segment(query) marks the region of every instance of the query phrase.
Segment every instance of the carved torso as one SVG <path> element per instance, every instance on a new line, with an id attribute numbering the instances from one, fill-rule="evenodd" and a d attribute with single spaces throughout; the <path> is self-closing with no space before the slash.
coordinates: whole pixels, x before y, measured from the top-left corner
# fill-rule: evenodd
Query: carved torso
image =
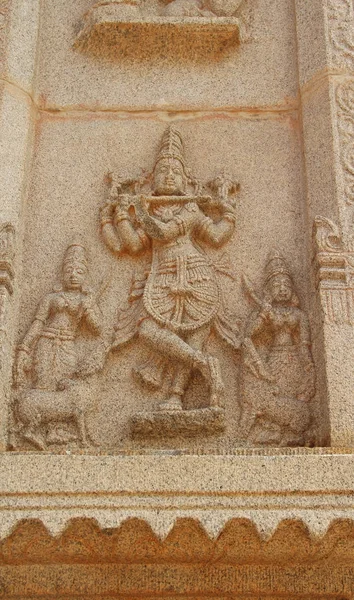
<path id="1" fill-rule="evenodd" d="M 210 260 L 195 244 L 192 239 L 197 230 L 207 218 L 200 210 L 196 203 L 189 203 L 173 210 L 167 209 L 161 214 L 167 222 L 168 210 L 170 210 L 170 220 L 175 222 L 178 226 L 178 232 L 173 239 L 167 241 L 153 240 L 153 258 L 151 272 L 146 285 L 144 296 L 144 304 L 147 311 L 153 318 L 161 324 L 183 332 L 191 331 L 209 323 L 218 311 L 220 300 L 219 291 L 213 266 Z"/>
<path id="2" fill-rule="evenodd" d="M 272 344 L 273 347 L 293 346 L 295 342 L 295 337 L 298 333 L 300 317 L 301 315 L 300 311 L 294 307 L 284 307 L 286 308 L 279 307 L 273 308 L 270 319 L 270 324 L 273 339 Z"/>
<path id="3" fill-rule="evenodd" d="M 66 292 L 62 291 L 50 295 L 46 301 L 47 306 L 42 307 L 48 315 L 45 324 L 44 335 L 49 332 L 57 335 L 66 334 L 74 338 L 79 324 L 83 314 L 83 295 L 80 293 Z M 40 318 L 42 314 L 39 314 L 38 318 Z"/>

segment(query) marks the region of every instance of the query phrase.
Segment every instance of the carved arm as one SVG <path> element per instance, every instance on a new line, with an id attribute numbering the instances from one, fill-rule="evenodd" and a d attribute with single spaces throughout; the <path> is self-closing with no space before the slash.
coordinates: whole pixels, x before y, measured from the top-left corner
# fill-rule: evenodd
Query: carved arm
<path id="1" fill-rule="evenodd" d="M 302 385 L 298 395 L 298 399 L 305 401 L 311 400 L 315 393 L 315 368 L 311 350 L 311 338 L 309 322 L 306 314 L 301 310 L 299 325 L 300 349 L 300 355 L 304 368 L 304 377 Z"/>
<path id="2" fill-rule="evenodd" d="M 203 241 L 217 248 L 222 246 L 231 239 L 235 229 L 236 218 L 231 206 L 225 205 L 227 206 L 223 206 L 223 214 L 219 221 L 215 222 L 210 217 L 205 217 L 199 228 L 198 237 Z"/>
<path id="3" fill-rule="evenodd" d="M 43 326 L 49 316 L 50 298 L 46 297 L 40 305 L 35 318 L 24 338 L 21 344 L 18 346 L 14 372 L 15 378 L 15 385 L 20 386 L 24 385 L 26 381 L 26 374 L 31 368 L 32 360 L 31 355 L 34 348 L 41 335 L 43 328 Z"/>
<path id="4" fill-rule="evenodd" d="M 50 307 L 50 295 L 44 298 L 40 304 L 38 309 L 34 320 L 29 329 L 22 342 L 17 349 L 20 351 L 24 351 L 30 353 L 33 348 L 37 342 L 43 330 L 43 326 L 47 320 L 49 315 Z"/>
<path id="5" fill-rule="evenodd" d="M 131 220 L 128 212 L 131 198 L 127 195 L 121 195 L 119 198 L 119 203 L 114 204 L 109 200 L 101 211 L 101 219 L 102 235 L 106 244 L 114 253 L 119 254 L 126 252 L 133 255 L 144 251 L 148 245 L 148 241 L 144 235 L 135 228 Z"/>
<path id="6" fill-rule="evenodd" d="M 84 317 L 87 324 L 91 330 L 94 335 L 99 335 L 102 330 L 102 321 L 101 317 L 100 310 L 96 303 L 95 303 L 91 294 L 90 294 L 84 299 L 83 303 Z"/>
<path id="7" fill-rule="evenodd" d="M 259 333 L 261 333 L 264 327 L 264 321 L 267 320 L 269 314 L 266 308 L 258 312 L 254 312 L 251 316 L 246 330 L 243 344 L 244 350 L 244 361 L 246 365 L 255 376 L 260 379 L 263 379 L 269 382 L 274 382 L 274 377 L 269 372 L 254 344 L 253 337 Z"/>

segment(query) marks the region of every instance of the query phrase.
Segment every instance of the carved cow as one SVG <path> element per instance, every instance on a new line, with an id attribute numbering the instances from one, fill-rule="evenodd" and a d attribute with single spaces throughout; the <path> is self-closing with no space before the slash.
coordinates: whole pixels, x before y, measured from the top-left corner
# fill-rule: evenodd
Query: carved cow
<path id="1" fill-rule="evenodd" d="M 17 419 L 20 425 L 20 432 L 23 438 L 29 441 L 41 450 L 47 450 L 47 441 L 44 437 L 41 431 L 43 425 L 57 424 L 61 423 L 74 422 L 77 428 L 77 438 L 83 447 L 88 445 L 85 414 L 85 410 L 87 403 L 87 387 L 85 391 L 78 383 L 72 383 L 66 388 L 59 391 L 51 391 L 36 389 L 24 390 L 19 394 L 16 406 L 16 413 Z"/>
<path id="2" fill-rule="evenodd" d="M 271 424 L 279 428 L 281 438 L 280 445 L 289 445 L 288 439 L 296 440 L 296 445 L 302 445 L 305 443 L 306 435 L 311 424 L 311 416 L 310 403 L 290 397 L 283 397 L 278 395 L 276 385 L 263 381 L 261 386 L 260 381 L 244 375 L 241 396 L 241 407 L 240 428 L 244 439 L 253 439 L 252 432 L 259 422 Z M 268 436 L 265 431 L 265 438 Z M 246 387 L 247 393 L 244 392 Z"/>

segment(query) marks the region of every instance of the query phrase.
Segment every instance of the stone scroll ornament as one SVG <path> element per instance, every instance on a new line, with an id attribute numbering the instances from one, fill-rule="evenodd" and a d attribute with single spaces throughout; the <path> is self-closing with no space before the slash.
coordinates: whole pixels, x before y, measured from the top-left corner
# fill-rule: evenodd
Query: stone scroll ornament
<path id="1" fill-rule="evenodd" d="M 265 268 L 264 289 L 261 295 L 257 294 L 248 279 L 244 277 L 245 290 L 255 309 L 248 319 L 243 345 L 242 364 L 240 429 L 243 437 L 254 445 L 289 446 L 303 446 L 312 443 L 308 433 L 311 425 L 311 414 L 310 403 L 315 394 L 315 369 L 311 351 L 311 344 L 309 323 L 305 312 L 301 310 L 299 300 L 295 292 L 291 274 L 282 255 L 276 250 L 270 254 Z"/>
<path id="2" fill-rule="evenodd" d="M 220 248 L 230 240 L 234 233 L 236 220 L 234 195 L 238 192 L 240 185 L 224 174 L 204 187 L 191 174 L 186 164 L 182 139 L 178 131 L 171 127 L 164 134 L 152 175 L 143 180 L 122 180 L 111 177 L 110 195 L 101 212 L 102 235 L 109 248 L 118 255 L 137 255 L 152 251 L 152 259 L 148 271 L 134 280 L 130 292 L 128 306 L 120 311 L 115 329 L 114 349 L 118 349 L 136 336 L 150 349 L 149 358 L 136 369 L 141 382 L 156 390 L 165 391 L 165 397 L 156 413 L 138 415 L 133 423 L 134 433 L 154 435 L 155 430 L 163 430 L 165 435 L 211 433 L 224 428 L 222 406 L 224 386 L 218 360 L 206 351 L 206 344 L 212 328 L 232 348 L 238 349 L 240 344 L 238 328 L 229 318 L 223 302 L 221 276 L 230 274 L 224 257 L 217 263 L 213 262 L 204 249 L 209 247 Z M 200 371 L 207 390 L 203 410 L 184 410 L 184 398 L 195 371 Z"/>
<path id="3" fill-rule="evenodd" d="M 354 246 L 344 242 L 338 227 L 330 219 L 320 216 L 316 216 L 314 224 L 314 235 L 316 247 L 316 254 L 318 271 L 317 276 L 325 322 L 337 325 L 354 325 Z"/>
<path id="4" fill-rule="evenodd" d="M 65 444 L 76 441 L 86 446 L 88 442 L 85 420 L 85 404 L 87 400 L 87 390 L 82 391 L 78 382 L 82 374 L 76 343 L 83 323 L 94 336 L 99 336 L 101 329 L 101 314 L 96 300 L 87 284 L 88 274 L 88 262 L 85 248 L 79 243 L 69 245 L 65 253 L 62 268 L 62 283 L 50 293 L 46 295 L 40 303 L 33 322 L 23 340 L 18 347 L 14 374 L 16 393 L 14 412 L 17 436 L 39 449 L 43 450 L 52 444 Z"/>
<path id="5" fill-rule="evenodd" d="M 4 349 L 4 343 L 7 335 L 6 318 L 6 314 L 9 297 L 13 294 L 14 265 L 15 249 L 15 230 L 12 224 L 8 223 L 0 224 L 0 369 L 2 368 Z"/>

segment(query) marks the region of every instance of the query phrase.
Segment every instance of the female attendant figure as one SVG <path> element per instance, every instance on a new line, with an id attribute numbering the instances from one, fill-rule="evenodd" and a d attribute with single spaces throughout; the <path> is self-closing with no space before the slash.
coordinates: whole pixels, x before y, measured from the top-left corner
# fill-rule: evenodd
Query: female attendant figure
<path id="1" fill-rule="evenodd" d="M 85 286 L 88 273 L 87 260 L 85 248 L 77 243 L 68 247 L 64 257 L 62 271 L 62 286 L 46 296 L 40 304 L 33 322 L 18 349 L 16 373 L 16 383 L 20 387 L 27 383 L 27 373 L 32 372 L 32 388 L 55 391 L 62 380 L 73 377 L 77 366 L 77 356 L 75 346 L 75 341 L 80 327 L 84 322 L 95 336 L 101 332 L 101 319 L 100 312 L 90 292 Z"/>
<path id="2" fill-rule="evenodd" d="M 254 443 L 285 446 L 297 445 L 302 447 L 306 442 L 306 434 L 311 422 L 310 408 L 309 404 L 315 393 L 315 370 L 311 350 L 310 328 L 306 314 L 299 307 L 299 301 L 294 291 L 291 275 L 284 260 L 280 254 L 276 252 L 270 256 L 267 264 L 264 291 L 264 301 L 259 300 L 251 290 L 252 298 L 259 304 L 259 308 L 250 316 L 246 329 L 243 352 L 243 374 L 241 390 L 242 410 L 240 424 L 242 435 Z"/>

